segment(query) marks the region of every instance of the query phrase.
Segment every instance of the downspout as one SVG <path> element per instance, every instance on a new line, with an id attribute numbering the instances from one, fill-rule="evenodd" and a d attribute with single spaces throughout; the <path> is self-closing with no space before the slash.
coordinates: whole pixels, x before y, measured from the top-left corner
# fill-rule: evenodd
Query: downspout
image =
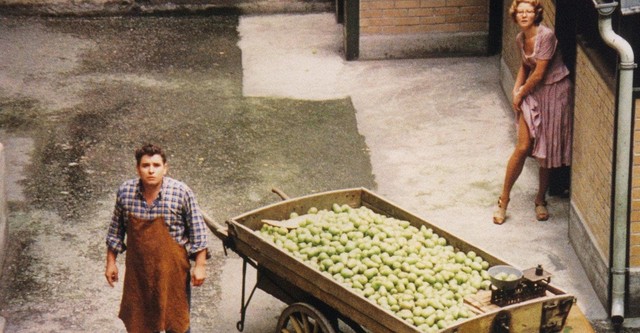
<path id="1" fill-rule="evenodd" d="M 612 28 L 611 17 L 617 6 L 618 2 L 600 3 L 601 0 L 593 0 L 595 7 L 599 13 L 599 31 L 602 38 L 609 46 L 616 50 L 620 57 L 617 104 L 618 106 L 616 130 L 617 131 L 615 165 L 612 251 L 611 260 L 611 319 L 613 324 L 619 327 L 624 322 L 626 277 L 628 272 L 627 261 L 627 248 L 629 193 L 629 183 L 632 125 L 633 127 L 632 114 L 633 72 L 635 67 L 633 51 L 629 43 L 614 32 Z"/>

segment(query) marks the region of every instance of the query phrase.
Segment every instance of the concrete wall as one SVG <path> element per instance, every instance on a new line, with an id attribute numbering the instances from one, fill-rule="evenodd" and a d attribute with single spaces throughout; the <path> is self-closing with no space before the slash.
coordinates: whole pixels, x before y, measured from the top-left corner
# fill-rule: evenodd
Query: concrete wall
<path id="1" fill-rule="evenodd" d="M 3 267 L 6 258 L 5 257 L 7 247 L 8 239 L 8 231 L 7 218 L 8 212 L 5 186 L 6 176 L 6 162 L 5 151 L 4 147 L 0 142 L 0 278 L 2 277 Z M 2 323 L 0 323 L 0 328 L 2 327 Z"/>
<path id="2" fill-rule="evenodd" d="M 479 55 L 488 53 L 489 5 L 489 0 L 360 0 L 360 59 L 409 58 L 455 55 Z"/>

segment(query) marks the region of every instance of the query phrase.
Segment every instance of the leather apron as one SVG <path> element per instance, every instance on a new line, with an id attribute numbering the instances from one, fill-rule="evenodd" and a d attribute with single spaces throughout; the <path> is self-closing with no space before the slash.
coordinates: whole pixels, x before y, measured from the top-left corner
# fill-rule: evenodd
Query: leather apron
<path id="1" fill-rule="evenodd" d="M 151 220 L 143 220 L 130 216 L 127 227 L 127 249 L 125 263 L 125 273 L 122 298 L 119 315 L 126 327 L 128 332 L 141 333 L 157 332 L 161 331 L 186 332 L 189 327 L 189 306 L 187 298 L 186 285 L 190 268 L 186 249 L 180 245 L 171 237 L 162 217 Z"/>

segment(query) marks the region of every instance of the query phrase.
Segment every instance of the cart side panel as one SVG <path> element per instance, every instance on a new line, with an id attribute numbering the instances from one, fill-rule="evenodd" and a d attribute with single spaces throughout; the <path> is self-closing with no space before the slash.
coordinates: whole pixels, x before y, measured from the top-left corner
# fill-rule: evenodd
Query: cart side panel
<path id="1" fill-rule="evenodd" d="M 352 319 L 364 327 L 375 332 L 415 333 L 419 332 L 413 326 L 409 325 L 393 314 L 377 306 L 309 266 L 281 251 L 277 248 L 258 237 L 247 234 L 247 229 L 238 229 L 236 247 L 237 251 L 255 260 L 262 266 L 273 273 L 272 277 L 279 277 L 290 283 L 331 307 L 344 316 Z"/>
<path id="2" fill-rule="evenodd" d="M 281 201 L 246 213 L 232 219 L 233 220 L 253 230 L 261 229 L 263 219 L 280 220 L 284 220 L 290 218 L 290 214 L 294 212 L 300 215 L 306 214 L 311 207 L 315 207 L 319 209 L 331 209 L 333 203 L 346 204 L 352 207 L 361 207 L 361 194 L 363 189 L 346 189 L 327 192 Z"/>
<path id="3" fill-rule="evenodd" d="M 448 328 L 443 332 L 450 333 L 465 333 L 494 332 L 492 325 L 506 312 L 509 321 L 507 325 L 511 328 L 510 332 L 527 333 L 541 333 L 543 324 L 559 323 L 548 319 L 546 323 L 543 323 L 544 312 L 547 311 L 544 307 L 548 304 L 568 302 L 573 304 L 574 296 L 566 295 L 554 295 L 532 300 L 500 308 L 494 310 L 465 321 L 457 325 Z M 569 312 L 569 308 L 566 313 L 562 313 L 559 318 L 563 320 L 562 325 Z"/>

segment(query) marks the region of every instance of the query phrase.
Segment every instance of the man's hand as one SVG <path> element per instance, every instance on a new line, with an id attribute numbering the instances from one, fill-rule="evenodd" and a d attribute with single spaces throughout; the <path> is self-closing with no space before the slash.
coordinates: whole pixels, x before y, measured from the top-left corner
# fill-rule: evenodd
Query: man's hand
<path id="1" fill-rule="evenodd" d="M 200 286 L 204 283 L 206 276 L 206 270 L 204 265 L 195 265 L 193 269 L 191 276 L 191 281 L 193 286 Z"/>
<path id="2" fill-rule="evenodd" d="M 116 262 L 117 253 L 107 248 L 106 263 L 105 276 L 110 286 L 114 288 L 114 283 L 118 281 L 118 270 Z"/>
<path id="3" fill-rule="evenodd" d="M 205 248 L 196 254 L 195 263 L 191 276 L 191 282 L 193 286 L 200 286 L 203 284 L 206 277 L 206 261 L 207 251 Z"/>
<path id="4" fill-rule="evenodd" d="M 107 265 L 105 273 L 105 278 L 106 276 L 107 281 L 111 287 L 114 287 L 114 283 L 118 281 L 118 270 L 117 265 L 113 264 L 111 265 Z"/>

